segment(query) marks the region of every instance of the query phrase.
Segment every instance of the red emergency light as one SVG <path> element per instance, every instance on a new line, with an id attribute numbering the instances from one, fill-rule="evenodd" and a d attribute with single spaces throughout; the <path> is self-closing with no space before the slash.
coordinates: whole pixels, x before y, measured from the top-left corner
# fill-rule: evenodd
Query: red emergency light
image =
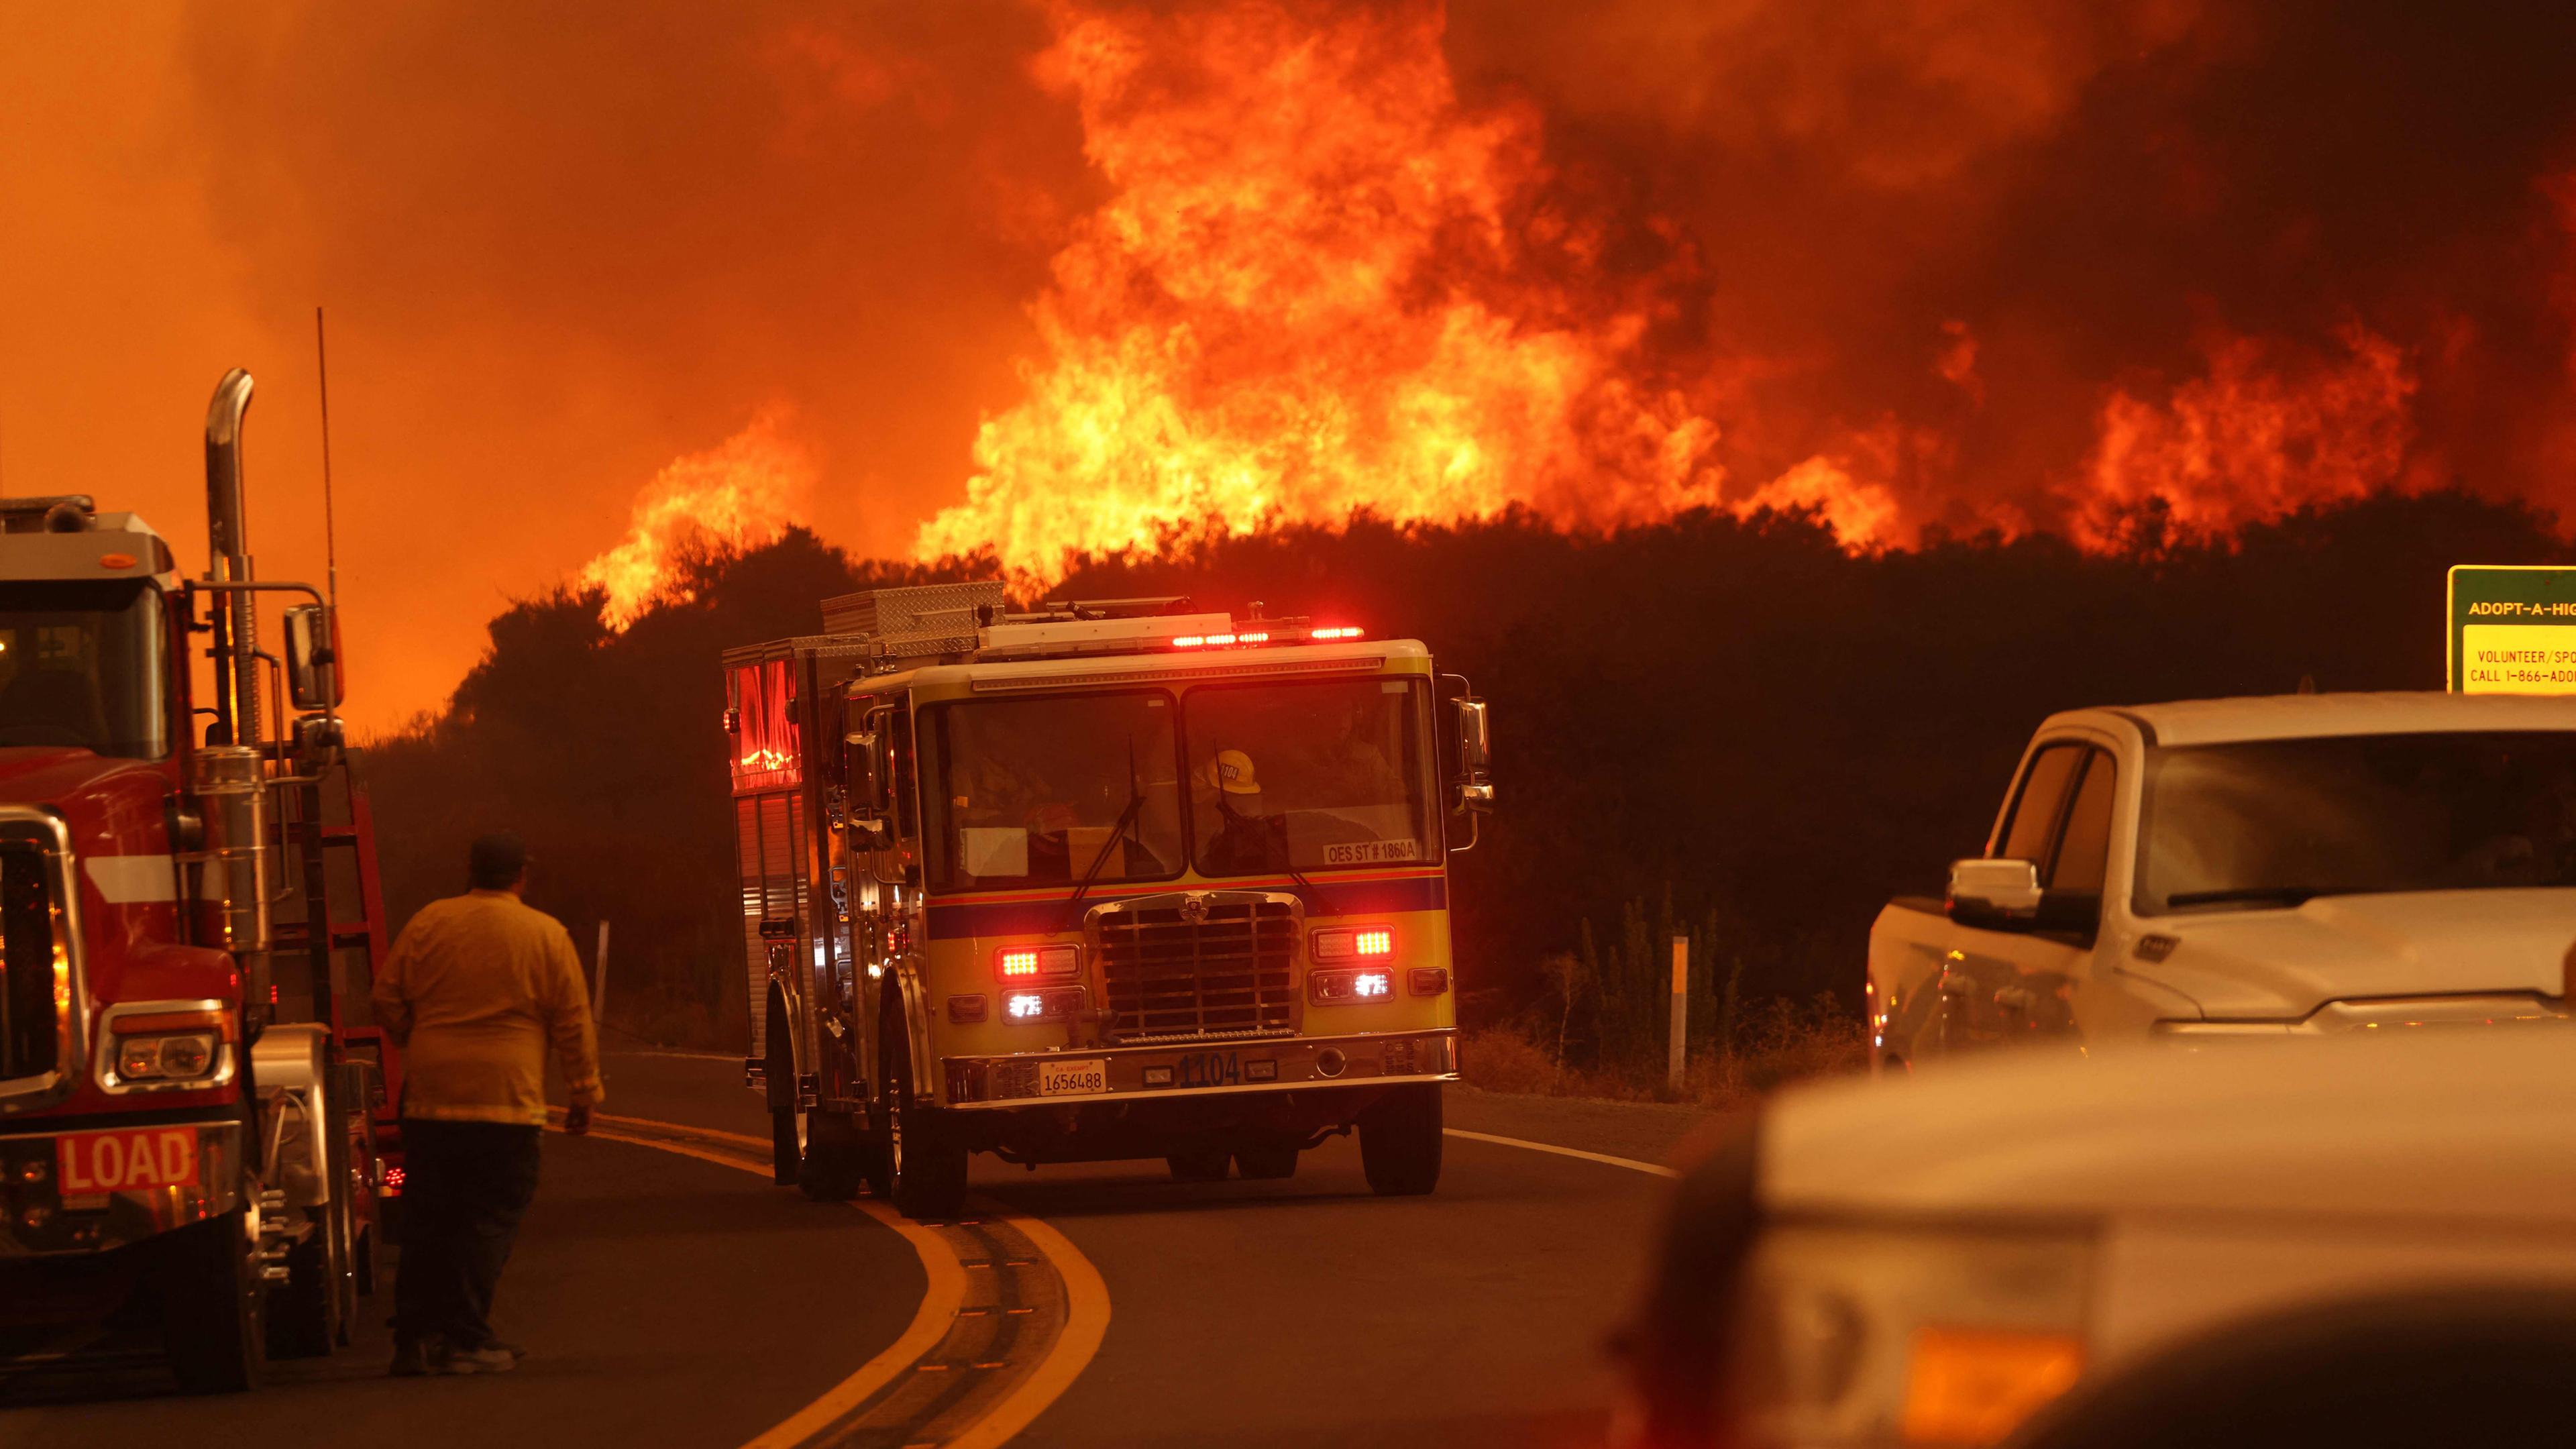
<path id="1" fill-rule="evenodd" d="M 1310 640 L 1321 642 L 1345 640 L 1354 640 L 1364 637 L 1365 631 L 1358 626 L 1329 626 L 1309 630 L 1308 635 Z"/>

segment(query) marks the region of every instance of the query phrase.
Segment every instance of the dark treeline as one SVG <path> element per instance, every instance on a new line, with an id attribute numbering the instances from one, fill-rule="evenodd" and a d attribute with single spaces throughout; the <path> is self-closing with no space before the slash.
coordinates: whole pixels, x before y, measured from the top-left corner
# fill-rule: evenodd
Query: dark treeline
<path id="1" fill-rule="evenodd" d="M 1517 1020 L 1583 1059 L 1659 1042 L 1661 943 L 1677 929 L 1695 938 L 1697 1030 L 1828 992 L 1856 1006 L 1868 921 L 1890 892 L 1937 889 L 1946 860 L 1978 848 L 2018 749 L 2043 715 L 2065 707 L 2227 694 L 2442 687 L 2444 570 L 2455 562 L 2558 562 L 2571 556 L 2549 517 L 2448 492 L 2312 509 L 2220 538 L 2177 539 L 2143 514 L 2120 552 L 2088 555 L 2052 537 L 1932 539 L 1912 550 L 1852 556 L 1809 517 L 1700 515 L 1607 537 L 1570 537 L 1523 518 L 1429 530 L 1359 521 L 1345 531 L 1293 530 L 1082 567 L 1055 597 L 1190 594 L 1204 608 L 1248 605 L 1422 639 L 1492 702 L 1502 806 L 1480 848 L 1454 861 L 1458 958 L 1471 1018 Z M 453 887 L 465 839 L 505 823 L 528 835 L 540 864 L 536 897 L 587 941 L 600 918 L 614 922 L 611 1017 L 653 1035 L 731 1046 L 743 1012 L 717 654 L 724 646 L 817 630 L 824 595 L 950 575 L 848 558 L 798 531 L 773 546 L 693 566 L 685 600 L 654 609 L 621 636 L 599 624 L 596 597 L 563 594 L 519 604 L 493 622 L 491 648 L 443 713 L 376 747 L 371 764 L 395 918 Z"/>

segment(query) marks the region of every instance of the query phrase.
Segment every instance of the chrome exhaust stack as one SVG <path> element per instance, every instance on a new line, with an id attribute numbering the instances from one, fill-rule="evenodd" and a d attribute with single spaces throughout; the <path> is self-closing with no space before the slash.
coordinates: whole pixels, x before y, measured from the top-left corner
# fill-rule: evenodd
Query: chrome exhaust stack
<path id="1" fill-rule="evenodd" d="M 192 752 L 189 784 L 203 819 L 204 847 L 200 896 L 219 905 L 221 946 L 242 957 L 267 950 L 271 936 L 267 784 L 260 719 L 255 595 L 246 589 L 210 589 L 218 736 Z M 217 386 L 207 413 L 205 440 L 210 552 L 207 582 L 218 585 L 249 582 L 254 574 L 247 548 L 242 453 L 242 425 L 253 394 L 253 377 L 238 367 L 227 372 Z"/>
<path id="2" fill-rule="evenodd" d="M 227 372 L 218 384 L 207 412 L 205 439 L 209 529 L 209 581 L 217 584 L 247 582 L 254 576 L 248 552 L 241 433 L 254 388 L 252 376 L 238 366 Z M 215 626 L 218 719 L 229 744 L 257 746 L 261 740 L 255 600 L 246 590 L 214 592 L 211 605 Z"/>

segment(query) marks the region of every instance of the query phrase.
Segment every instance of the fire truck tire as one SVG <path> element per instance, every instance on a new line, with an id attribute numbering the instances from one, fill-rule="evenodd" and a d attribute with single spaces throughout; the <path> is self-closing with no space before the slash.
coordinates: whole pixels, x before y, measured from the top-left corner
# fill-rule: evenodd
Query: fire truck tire
<path id="1" fill-rule="evenodd" d="M 889 1145 L 893 1204 L 906 1218 L 935 1219 L 955 1217 L 962 1211 L 968 1187 L 968 1149 L 954 1140 L 938 1109 L 908 1105 L 897 1113 L 895 1135 Z"/>
<path id="2" fill-rule="evenodd" d="M 817 1202 L 848 1202 L 856 1197 L 865 1179 L 863 1149 L 855 1122 L 845 1114 L 816 1112 L 809 1115 L 805 1148 L 796 1181 L 806 1197 Z"/>
<path id="3" fill-rule="evenodd" d="M 1167 1166 L 1174 1180 L 1184 1182 L 1213 1182 L 1226 1180 L 1229 1172 L 1230 1154 L 1223 1150 L 1212 1150 L 1170 1155 L 1166 1157 Z"/>
<path id="4" fill-rule="evenodd" d="M 768 1045 L 765 1077 L 773 1127 L 773 1183 L 780 1186 L 797 1185 L 803 1161 L 806 1126 L 799 1108 L 792 1054 L 788 1044 L 785 1014 L 772 1002 L 766 1038 Z"/>
<path id="5" fill-rule="evenodd" d="M 1386 1196 L 1430 1194 L 1437 1186 L 1442 1166 L 1443 1112 L 1438 1085 L 1400 1085 L 1361 1113 L 1358 1123 L 1363 1171 L 1374 1193 Z"/>
<path id="6" fill-rule="evenodd" d="M 266 1293 L 254 1262 L 243 1211 L 237 1211 L 168 1233 L 157 1247 L 165 1356 L 183 1391 L 199 1394 L 238 1392 L 257 1386 L 264 1361 L 265 1333 L 263 1310 Z"/>
<path id="7" fill-rule="evenodd" d="M 1236 1171 L 1245 1180 L 1283 1180 L 1295 1176 L 1300 1153 L 1299 1145 L 1292 1143 L 1268 1143 L 1238 1148 L 1234 1154 Z"/>
<path id="8" fill-rule="evenodd" d="M 773 1137 L 773 1183 L 779 1186 L 798 1185 L 803 1158 L 796 1112 L 793 1108 L 772 1109 Z"/>
<path id="9" fill-rule="evenodd" d="M 862 1174 L 869 1195 L 881 1201 L 891 1202 L 894 1188 L 890 1145 L 882 1137 L 873 1137 L 863 1143 L 861 1149 Z"/>
<path id="10" fill-rule="evenodd" d="M 266 1341 L 268 1356 L 273 1359 L 325 1357 L 336 1345 L 339 1327 L 335 1284 L 324 1234 L 318 1230 L 289 1250 L 284 1261 L 289 1273 L 285 1281 L 269 1287 L 266 1309 Z"/>
<path id="11" fill-rule="evenodd" d="M 361 1297 L 372 1297 L 376 1291 L 376 1259 L 375 1252 L 376 1230 L 363 1227 L 358 1233 L 352 1258 L 352 1268 L 356 1294 Z"/>
<path id="12" fill-rule="evenodd" d="M 950 1130 L 941 1110 L 914 1100 L 909 1035 L 900 1012 L 888 1011 L 881 1024 L 880 1057 L 885 1071 L 884 1101 L 893 1108 L 886 1115 L 889 1125 L 882 1147 L 888 1196 L 898 1212 L 917 1220 L 955 1217 L 962 1211 L 967 1190 L 969 1150 Z"/>

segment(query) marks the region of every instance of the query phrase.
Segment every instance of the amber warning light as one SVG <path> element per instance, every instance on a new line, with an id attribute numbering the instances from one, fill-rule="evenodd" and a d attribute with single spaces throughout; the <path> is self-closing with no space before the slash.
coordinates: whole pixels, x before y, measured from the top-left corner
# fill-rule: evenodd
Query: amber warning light
<path id="1" fill-rule="evenodd" d="M 996 954 L 997 977 L 1007 984 L 1063 977 L 1073 974 L 1078 966 L 1078 949 L 1070 945 L 1005 948 Z"/>

